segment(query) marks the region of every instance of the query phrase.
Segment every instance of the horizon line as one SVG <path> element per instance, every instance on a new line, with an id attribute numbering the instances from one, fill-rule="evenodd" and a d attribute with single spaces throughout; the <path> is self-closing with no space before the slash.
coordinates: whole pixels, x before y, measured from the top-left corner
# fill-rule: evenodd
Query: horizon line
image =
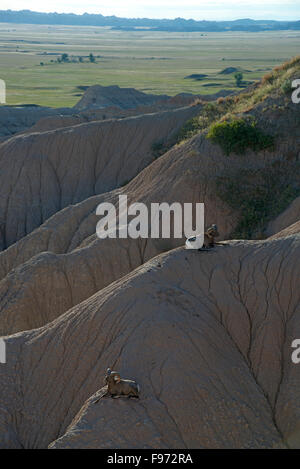
<path id="1" fill-rule="evenodd" d="M 105 18 L 116 18 L 134 20 L 136 19 L 141 20 L 148 20 L 159 21 L 164 20 L 175 21 L 178 19 L 185 21 L 206 22 L 215 22 L 219 23 L 226 22 L 232 22 L 237 21 L 248 20 L 256 22 L 268 21 L 277 22 L 286 22 L 284 23 L 293 22 L 291 23 L 300 21 L 300 19 L 291 19 L 287 20 L 283 19 L 266 19 L 268 18 L 260 19 L 254 19 L 249 17 L 245 17 L 239 18 L 222 20 L 218 19 L 199 19 L 179 17 L 173 18 L 162 17 L 160 18 L 154 18 L 142 16 L 131 17 L 112 15 L 104 15 L 101 13 L 90 13 L 86 12 L 82 13 L 66 12 L 48 11 L 46 12 L 27 9 L 15 10 L 11 9 L 7 9 L 3 10 L 1 8 L 0 12 L 16 12 L 14 13 L 27 12 L 41 14 L 72 15 L 76 16 L 93 15 L 97 15 L 101 16 Z"/>

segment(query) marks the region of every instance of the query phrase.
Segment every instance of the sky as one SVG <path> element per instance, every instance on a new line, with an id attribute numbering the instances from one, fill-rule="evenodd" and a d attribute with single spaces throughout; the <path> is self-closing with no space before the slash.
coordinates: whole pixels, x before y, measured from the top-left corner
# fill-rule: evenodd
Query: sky
<path id="1" fill-rule="evenodd" d="M 43 12 L 57 12 L 74 13 L 81 14 L 85 12 L 90 13 L 100 13 L 104 15 L 113 15 L 124 17 L 172 18 L 181 17 L 188 19 L 191 18 L 199 20 L 226 20 L 242 18 L 286 20 L 300 20 L 300 0 L 229 0 L 225 1 L 217 0 L 83 0 L 43 0 L 43 3 L 39 0 L 1 0 L 0 5 L 0 9 L 22 10 L 24 9 Z"/>

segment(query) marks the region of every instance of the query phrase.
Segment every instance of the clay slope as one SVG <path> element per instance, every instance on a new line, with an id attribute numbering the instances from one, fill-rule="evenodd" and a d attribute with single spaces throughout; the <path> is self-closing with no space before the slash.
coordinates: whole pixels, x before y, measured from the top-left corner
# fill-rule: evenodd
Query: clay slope
<path id="1" fill-rule="evenodd" d="M 168 99 L 155 102 L 153 104 L 143 105 L 134 108 L 124 109 L 117 106 L 111 106 L 104 108 L 89 108 L 85 110 L 79 111 L 69 116 L 63 115 L 52 117 L 46 117 L 39 120 L 33 127 L 26 131 L 27 132 L 46 131 L 70 126 L 93 121 L 130 117 L 145 114 L 157 113 L 157 112 L 180 108 L 198 104 L 200 99 L 197 96 L 188 94 L 189 95 L 178 95 Z M 207 96 L 212 99 L 212 95 Z"/>
<path id="2" fill-rule="evenodd" d="M 291 342 L 299 336 L 300 292 L 298 286 L 299 272 L 300 236 L 294 236 L 268 241 L 232 242 L 208 252 L 187 251 L 181 248 L 156 257 L 127 276 L 107 287 L 45 327 L 6 338 L 7 346 L 7 364 L 0 369 L 1 448 L 46 448 L 50 443 L 53 448 L 118 448 L 131 447 L 176 448 L 268 448 L 284 446 L 299 447 L 299 371 L 291 360 Z M 124 375 L 137 379 L 142 388 L 141 401 L 101 399 L 95 404 L 107 365 L 119 369 Z"/>
<path id="3" fill-rule="evenodd" d="M 97 108 L 104 108 L 112 106 L 117 106 L 122 109 L 126 109 L 135 108 L 142 105 L 151 105 L 158 101 L 167 100 L 169 97 L 165 95 L 153 95 L 144 93 L 132 88 L 120 88 L 118 85 L 110 86 L 93 85 L 88 88 L 84 95 L 74 107 L 74 109 L 79 110 Z"/>
<path id="4" fill-rule="evenodd" d="M 121 102 L 119 105 L 113 105 L 106 107 L 91 106 L 82 110 L 74 108 L 68 113 L 71 115 L 61 114 L 48 117 L 43 117 L 34 125 L 30 129 L 26 129 L 21 133 L 47 131 L 93 121 L 98 121 L 115 118 L 122 118 L 152 113 L 185 107 L 190 105 L 194 105 L 200 101 L 204 103 L 208 101 L 213 101 L 220 97 L 224 97 L 234 93 L 223 90 L 215 94 L 203 95 L 195 95 L 188 93 L 181 93 L 175 96 L 169 98 L 158 96 L 153 99 L 146 99 L 146 104 L 138 104 L 144 100 L 130 101 L 130 107 L 123 106 Z"/>
<path id="5" fill-rule="evenodd" d="M 238 214 L 228 206 L 216 195 L 214 181 L 217 175 L 231 171 L 236 173 L 245 168 L 256 170 L 279 159 L 282 151 L 279 143 L 275 152 L 248 153 L 241 158 L 235 155 L 227 158 L 218 146 L 212 144 L 202 134 L 182 145 L 175 147 L 144 170 L 124 188 L 101 195 L 92 197 L 74 206 L 70 206 L 59 212 L 32 233 L 0 254 L 0 334 L 7 334 L 42 326 L 62 314 L 68 309 L 77 304 L 145 262 L 155 255 L 183 244 L 185 240 L 99 240 L 95 234 L 96 225 L 99 220 L 95 213 L 98 204 L 105 201 L 117 205 L 119 194 L 127 194 L 129 204 L 137 201 L 146 203 L 150 209 L 151 202 L 204 202 L 206 213 L 206 224 L 217 223 L 223 239 L 228 237 L 237 222 Z"/>
<path id="6" fill-rule="evenodd" d="M 184 243 L 184 239 L 156 240 L 147 239 L 141 240 L 111 239 L 99 240 L 95 233 L 97 221 L 96 208 L 100 202 L 110 202 L 117 206 L 119 194 L 128 195 L 128 204 L 137 201 L 144 202 L 150 208 L 152 202 L 204 202 L 206 209 L 206 223 L 217 222 L 223 238 L 231 232 L 237 217 L 215 194 L 209 182 L 222 167 L 241 163 L 228 160 L 217 147 L 212 146 L 206 139 L 201 136 L 186 144 L 173 149 L 144 170 L 130 183 L 124 188 L 101 195 L 92 197 L 74 206 L 69 206 L 52 217 L 39 228 L 0 254 L 0 334 L 6 334 L 41 326 L 63 313 L 68 309 L 146 261 L 155 255 Z M 260 155 L 263 161 L 266 155 Z"/>
<path id="7" fill-rule="evenodd" d="M 270 237 L 270 239 L 283 238 L 292 235 L 300 233 L 300 219 L 299 221 L 289 226 L 281 231 Z"/>
<path id="8" fill-rule="evenodd" d="M 266 231 L 269 236 L 273 235 L 288 227 L 292 225 L 300 220 L 300 197 L 297 197 L 290 205 L 287 209 L 282 212 L 276 219 L 269 223 Z"/>
<path id="9" fill-rule="evenodd" d="M 177 133 L 185 121 L 197 113 L 197 105 L 176 110 L 118 120 L 112 120 L 101 122 L 93 122 L 47 132 L 33 133 L 17 136 L 0 145 L 0 248 L 5 249 L 40 225 L 56 212 L 69 205 L 81 201 L 94 194 L 106 192 L 122 185 L 135 176 L 155 158 L 152 148 L 154 143 L 172 139 Z"/>
<path id="10" fill-rule="evenodd" d="M 29 128 L 38 122 L 41 118 L 50 117 L 48 116 L 67 115 L 73 113 L 72 109 L 63 108 L 57 109 L 32 105 L 33 106 L 0 106 L 0 138 L 7 138 L 14 134 Z"/>
<path id="11" fill-rule="evenodd" d="M 241 215 L 239 207 L 234 209 L 226 204 L 218 195 L 216 181 L 225 179 L 236 180 L 242 172 L 258 174 L 263 170 L 266 175 L 272 170 L 271 178 L 283 177 L 286 185 L 299 186 L 299 175 L 297 163 L 299 149 L 296 107 L 278 91 L 276 98 L 280 103 L 280 111 L 274 125 L 276 130 L 279 121 L 282 135 L 276 141 L 274 150 L 257 152 L 249 151 L 242 155 L 225 156 L 218 145 L 214 145 L 201 134 L 183 144 L 177 146 L 146 168 L 126 186 L 119 190 L 88 198 L 82 202 L 59 211 L 37 229 L 0 254 L 0 302 L 1 334 L 7 334 L 42 326 L 157 254 L 173 248 L 184 243 L 184 239 L 149 242 L 137 240 L 127 241 L 97 240 L 95 230 L 98 219 L 95 215 L 97 205 L 104 200 L 116 204 L 118 195 L 124 193 L 128 195 L 129 203 L 139 201 L 149 204 L 153 202 L 204 202 L 206 210 L 206 224 L 217 223 L 223 239 L 227 238 L 234 229 Z M 267 120 L 260 125 L 270 128 L 273 124 L 272 115 L 274 105 L 273 96 L 263 100 L 266 105 L 265 112 L 260 113 Z M 281 224 L 280 230 L 298 218 L 287 216 Z M 84 167 L 80 176 L 84 182 L 89 174 Z M 90 125 L 76 126 L 71 129 L 83 129 L 84 134 Z M 286 211 L 295 215 L 294 203 Z M 66 129 L 56 133 L 59 137 L 70 131 Z M 116 165 L 124 164 L 116 155 Z M 48 188 L 48 178 L 40 187 Z M 259 103 L 252 111 L 258 114 Z M 139 118 L 124 122 L 141 122 Z M 80 165 L 83 157 L 76 154 Z M 279 173 L 274 173 L 274 168 L 279 168 Z M 20 203 L 21 220 L 23 207 Z M 42 135 L 53 135 L 45 131 Z M 64 187 L 68 188 L 68 179 Z M 65 153 L 62 157 L 65 163 Z"/>

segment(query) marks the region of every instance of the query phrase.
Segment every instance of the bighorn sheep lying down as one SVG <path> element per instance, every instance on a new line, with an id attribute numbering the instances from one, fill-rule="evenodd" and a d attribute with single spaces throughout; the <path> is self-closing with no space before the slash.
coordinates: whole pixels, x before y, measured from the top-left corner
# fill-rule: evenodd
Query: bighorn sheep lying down
<path id="1" fill-rule="evenodd" d="M 134 381 L 126 379 L 121 379 L 120 375 L 119 373 L 108 368 L 106 374 L 105 378 L 105 382 L 108 387 L 108 393 L 113 397 L 123 396 L 139 398 L 140 386 Z"/>

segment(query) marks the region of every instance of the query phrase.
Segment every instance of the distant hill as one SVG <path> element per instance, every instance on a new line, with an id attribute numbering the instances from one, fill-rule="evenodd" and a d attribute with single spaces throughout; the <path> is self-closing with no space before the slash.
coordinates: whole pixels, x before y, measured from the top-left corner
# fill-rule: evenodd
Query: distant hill
<path id="1" fill-rule="evenodd" d="M 0 10 L 0 22 L 5 23 L 64 25 L 95 26 L 109 26 L 113 29 L 131 31 L 136 29 L 141 30 L 142 29 L 161 31 L 193 32 L 197 31 L 204 32 L 233 31 L 246 31 L 253 32 L 283 30 L 300 30 L 300 20 L 296 21 L 284 21 L 262 20 L 242 19 L 231 21 L 198 21 L 191 19 L 187 20 L 182 18 L 170 19 L 127 18 L 121 18 L 114 16 L 104 16 L 100 14 L 91 14 L 85 13 L 81 15 L 77 15 L 72 13 L 45 13 L 35 12 L 28 10 L 17 11 L 7 10 Z"/>

